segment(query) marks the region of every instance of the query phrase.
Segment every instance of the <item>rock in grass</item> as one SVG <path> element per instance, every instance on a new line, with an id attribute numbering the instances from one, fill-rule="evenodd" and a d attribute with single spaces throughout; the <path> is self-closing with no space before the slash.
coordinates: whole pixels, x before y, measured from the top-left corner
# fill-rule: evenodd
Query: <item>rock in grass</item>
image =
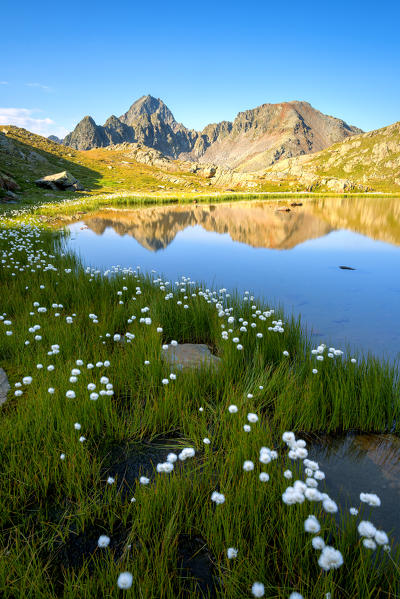
<path id="1" fill-rule="evenodd" d="M 176 346 L 168 346 L 168 348 L 162 350 L 162 356 L 165 361 L 181 370 L 185 368 L 196 368 L 198 369 L 204 366 L 212 367 L 216 368 L 220 365 L 221 359 L 211 353 L 207 345 L 203 344 L 188 344 L 180 344 Z"/>
<path id="2" fill-rule="evenodd" d="M 66 171 L 46 176 L 39 179 L 35 181 L 35 184 L 41 187 L 54 190 L 79 191 L 82 191 L 84 188 L 75 177 Z"/>
<path id="3" fill-rule="evenodd" d="M 1 368 L 0 369 L 0 405 L 2 405 L 7 399 L 7 395 L 10 389 L 10 385 L 5 371 Z"/>

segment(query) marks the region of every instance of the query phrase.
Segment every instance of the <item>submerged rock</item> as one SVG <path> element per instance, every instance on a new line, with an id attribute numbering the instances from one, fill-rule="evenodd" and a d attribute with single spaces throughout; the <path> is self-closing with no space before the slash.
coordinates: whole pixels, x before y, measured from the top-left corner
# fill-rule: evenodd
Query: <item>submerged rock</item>
<path id="1" fill-rule="evenodd" d="M 0 405 L 2 405 L 7 399 L 7 395 L 10 389 L 10 385 L 5 371 L 1 368 L 0 369 Z"/>
<path id="2" fill-rule="evenodd" d="M 35 184 L 41 187 L 54 190 L 79 191 L 85 190 L 76 178 L 67 171 L 64 171 L 56 174 L 46 176 L 39 179 L 35 181 Z"/>
<path id="3" fill-rule="evenodd" d="M 205 366 L 218 368 L 221 362 L 220 358 L 213 355 L 207 345 L 203 344 L 188 344 L 180 344 L 176 346 L 170 346 L 166 349 L 162 349 L 162 356 L 165 361 L 181 370 L 185 368 L 200 368 Z"/>

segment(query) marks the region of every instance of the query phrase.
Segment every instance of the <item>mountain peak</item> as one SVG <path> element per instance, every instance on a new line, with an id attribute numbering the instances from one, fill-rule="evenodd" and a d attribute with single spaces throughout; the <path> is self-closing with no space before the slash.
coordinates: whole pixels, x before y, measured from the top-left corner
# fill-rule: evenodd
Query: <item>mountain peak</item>
<path id="1" fill-rule="evenodd" d="M 131 126 L 143 116 L 147 116 L 149 117 L 154 114 L 158 115 L 160 119 L 164 121 L 167 124 L 172 125 L 176 122 L 171 112 L 161 99 L 148 95 L 144 95 L 133 103 L 130 107 L 128 111 L 119 117 L 119 120 L 124 123 Z"/>

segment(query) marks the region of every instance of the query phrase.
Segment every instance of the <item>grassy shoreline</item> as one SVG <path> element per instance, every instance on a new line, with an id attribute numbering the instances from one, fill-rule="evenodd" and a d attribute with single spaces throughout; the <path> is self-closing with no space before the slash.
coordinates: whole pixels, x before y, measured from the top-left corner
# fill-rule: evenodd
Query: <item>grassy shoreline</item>
<path id="1" fill-rule="evenodd" d="M 336 518 L 324 510 L 320 501 L 286 505 L 281 498 L 288 486 L 305 477 L 300 458 L 292 462 L 281 439 L 283 432 L 339 432 L 352 430 L 400 432 L 399 382 L 397 368 L 369 357 L 353 363 L 346 354 L 318 361 L 298 322 L 288 321 L 255 299 L 200 289 L 183 278 L 178 285 L 167 285 L 156 276 L 124 271 L 104 274 L 84 268 L 73 255 L 64 253 L 62 234 L 28 227 L 0 229 L 0 287 L 1 291 L 0 366 L 6 370 L 12 387 L 7 401 L 0 409 L 0 443 L 2 447 L 0 573 L 0 590 L 5 597 L 121 597 L 116 583 L 119 573 L 126 570 L 133 573 L 133 585 L 125 596 L 174 598 L 200 595 L 193 580 L 179 571 L 181 535 L 200 537 L 214 563 L 215 596 L 237 599 L 250 596 L 253 581 L 263 581 L 266 597 L 284 599 L 296 590 L 309 599 L 320 598 L 331 592 L 333 598 L 395 598 L 399 592 L 399 551 L 367 550 L 356 531 L 360 519 L 342 513 Z M 165 457 L 172 448 L 194 447 L 196 456 L 185 461 L 170 474 L 151 473 L 149 486 L 132 481 L 129 490 L 118 475 L 113 484 L 107 484 L 115 448 L 124 447 L 122 463 L 131 450 L 159 446 Z M 169 368 L 161 359 L 161 346 L 172 341 L 208 344 L 223 360 L 219 371 L 182 372 Z M 303 522 L 311 512 L 319 519 L 324 541 L 342 552 L 344 564 L 337 569 L 323 571 Z M 84 539 L 101 534 L 109 535 L 111 543 L 108 549 L 88 549 Z M 266 446 L 279 454 L 267 464 L 258 462 L 259 449 Z M 114 393 L 90 399 L 90 394 L 106 388 L 99 378 L 107 377 Z M 209 499 L 215 490 L 225 494 L 226 502 L 218 506 Z M 242 430 L 249 412 L 258 416 L 249 433 Z M 226 554 L 229 547 L 238 548 L 238 558 L 229 560 Z M 254 472 L 243 471 L 244 460 L 254 460 Z M 80 369 L 76 382 L 69 381 L 73 368 Z M 290 468 L 294 480 L 285 480 L 282 472 Z M 269 473 L 269 482 L 260 482 L 259 472 Z M 238 414 L 227 411 L 231 404 L 238 406 Z M 79 539 L 76 560 L 70 555 Z M 231 328 L 227 341 L 220 335 Z M 32 383 L 24 384 L 23 377 L 32 377 Z M 87 390 L 90 383 L 96 384 L 96 391 Z M 113 338 L 122 334 L 124 342 Z"/>

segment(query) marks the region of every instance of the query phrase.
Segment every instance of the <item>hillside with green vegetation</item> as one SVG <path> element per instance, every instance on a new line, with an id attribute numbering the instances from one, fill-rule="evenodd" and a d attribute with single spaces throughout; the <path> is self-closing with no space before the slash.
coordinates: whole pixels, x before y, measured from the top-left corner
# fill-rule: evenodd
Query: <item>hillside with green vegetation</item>
<path id="1" fill-rule="evenodd" d="M 352 191 L 370 191 L 393 192 L 400 191 L 400 121 L 381 129 L 355 136 L 315 154 L 288 159 L 280 162 L 269 169 L 264 175 L 271 181 L 292 181 L 292 185 L 300 185 L 311 190 L 329 190 L 337 192 Z"/>
<path id="2" fill-rule="evenodd" d="M 321 152 L 281 161 L 263 172 L 244 172 L 213 165 L 171 159 L 155 149 L 136 143 L 126 143 L 83 151 L 75 150 L 16 126 L 1 126 L 0 131 L 0 209 L 7 209 L 9 201 L 26 205 L 56 204 L 65 200 L 80 200 L 81 207 L 100 202 L 124 202 L 131 197 L 136 201 L 183 201 L 239 198 L 243 193 L 250 194 L 319 193 L 338 194 L 374 192 L 395 193 L 400 191 L 400 122 L 378 131 L 352 137 Z M 55 191 L 38 187 L 34 180 L 66 170 L 81 183 L 83 191 Z"/>

